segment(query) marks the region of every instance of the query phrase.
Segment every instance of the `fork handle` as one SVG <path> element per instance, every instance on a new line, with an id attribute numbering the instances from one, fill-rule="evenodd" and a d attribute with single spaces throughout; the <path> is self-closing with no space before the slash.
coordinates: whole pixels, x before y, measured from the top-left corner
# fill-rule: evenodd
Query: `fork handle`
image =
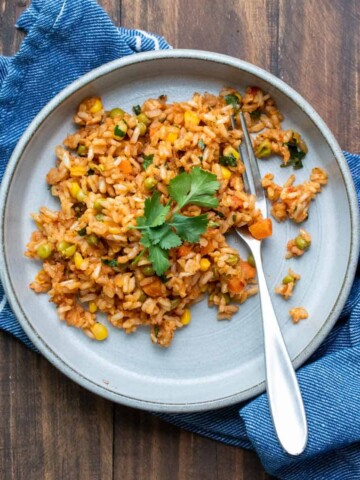
<path id="1" fill-rule="evenodd" d="M 291 455 L 298 455 L 303 452 L 306 446 L 308 433 L 306 416 L 301 394 L 294 369 L 287 350 L 271 300 L 262 265 L 261 254 L 261 242 L 258 242 L 252 253 L 256 264 L 262 314 L 263 318 L 263 325 L 267 392 L 268 396 L 271 414 L 277 436 L 282 447 Z"/>

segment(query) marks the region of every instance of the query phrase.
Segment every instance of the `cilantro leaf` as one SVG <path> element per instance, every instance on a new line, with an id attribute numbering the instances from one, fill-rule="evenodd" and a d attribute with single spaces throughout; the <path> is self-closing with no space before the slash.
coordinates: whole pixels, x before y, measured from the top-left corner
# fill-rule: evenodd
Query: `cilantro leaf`
<path id="1" fill-rule="evenodd" d="M 183 173 L 178 175 L 170 181 L 168 189 L 170 197 L 178 203 L 178 211 L 187 204 L 191 204 L 210 208 L 218 206 L 218 200 L 214 195 L 221 185 L 216 179 L 216 175 L 210 173 L 203 170 L 198 167 L 194 167 L 190 173 Z"/>
<path id="2" fill-rule="evenodd" d="M 152 264 L 156 274 L 159 276 L 164 274 L 169 267 L 168 252 L 157 245 L 151 245 L 149 248 L 149 257 L 148 257 Z"/>
<path id="3" fill-rule="evenodd" d="M 171 224 L 176 230 L 177 234 L 184 240 L 191 242 L 199 242 L 200 235 L 205 232 L 208 224 L 208 218 L 207 214 L 203 214 L 195 217 L 189 217 L 179 214 L 175 214 Z"/>
<path id="4" fill-rule="evenodd" d="M 237 167 L 237 159 L 231 154 L 227 156 L 220 156 L 219 161 L 220 165 L 225 166 Z"/>
<path id="5" fill-rule="evenodd" d="M 156 227 L 163 224 L 170 209 L 170 206 L 163 206 L 160 201 L 160 193 L 156 191 L 151 198 L 147 198 L 145 201 L 144 216 L 146 220 L 145 226 L 152 227 Z"/>
<path id="6" fill-rule="evenodd" d="M 239 98 L 235 95 L 229 94 L 224 97 L 227 105 L 231 105 L 233 108 L 237 110 L 239 107 Z"/>
<path id="7" fill-rule="evenodd" d="M 140 242 L 145 248 L 149 248 L 152 244 L 152 242 L 149 235 L 150 229 L 146 229 L 148 230 L 143 231 L 142 236 Z"/>
<path id="8" fill-rule="evenodd" d="M 182 242 L 181 238 L 173 231 L 168 223 L 164 223 L 164 224 L 158 227 L 153 228 L 149 231 L 148 235 L 153 245 L 159 244 L 160 247 L 166 250 L 180 246 Z"/>
<path id="9" fill-rule="evenodd" d="M 146 170 L 153 162 L 154 156 L 153 154 L 147 155 L 143 154 L 142 156 L 144 160 L 142 164 L 143 171 L 144 170 Z"/>
<path id="10" fill-rule="evenodd" d="M 295 170 L 303 168 L 303 164 L 302 161 L 306 154 L 305 152 L 298 147 L 296 139 L 292 139 L 290 142 L 283 144 L 288 147 L 290 154 L 290 159 L 287 163 L 286 165 L 282 163 L 281 167 L 285 167 L 292 166 Z"/>
<path id="11" fill-rule="evenodd" d="M 136 105 L 132 107 L 133 111 L 134 111 L 135 115 L 140 115 L 141 113 L 141 109 L 140 105 Z"/>
<path id="12" fill-rule="evenodd" d="M 115 259 L 108 259 L 102 258 L 101 261 L 103 265 L 109 266 L 115 268 L 113 267 L 118 267 L 118 261 Z"/>

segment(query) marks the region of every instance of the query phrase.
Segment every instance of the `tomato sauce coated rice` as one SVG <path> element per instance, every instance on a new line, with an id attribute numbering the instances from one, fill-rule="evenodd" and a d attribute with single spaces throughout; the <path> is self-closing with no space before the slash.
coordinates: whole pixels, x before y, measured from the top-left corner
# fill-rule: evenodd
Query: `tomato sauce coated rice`
<path id="1" fill-rule="evenodd" d="M 233 227 L 249 226 L 261 219 L 254 197 L 244 192 L 242 176 L 244 166 L 240 158 L 230 164 L 221 164 L 218 159 L 226 153 L 235 156 L 243 136 L 238 120 L 234 130 L 231 126 L 231 116 L 240 107 L 244 112 L 250 132 L 262 135 L 254 144 L 258 147 L 267 142 L 259 155 L 277 153 L 287 162 L 291 153 L 283 139 L 291 136 L 290 131 L 281 131 L 282 116 L 271 97 L 256 87 L 249 87 L 243 96 L 231 88 L 223 89 L 219 95 L 195 93 L 189 102 L 168 103 L 165 96 L 148 100 L 129 114 L 118 108 L 106 112 L 100 97 L 87 98 L 79 106 L 74 116 L 78 129 L 64 140 L 63 145 L 56 147 L 57 164 L 48 172 L 46 179 L 52 195 L 59 198 L 60 209 L 54 212 L 45 206 L 33 215 L 37 228 L 27 246 L 26 256 L 42 261 L 42 268 L 30 286 L 36 293 L 47 293 L 57 308 L 58 316 L 70 326 L 79 328 L 92 338 L 103 340 L 107 335 L 106 326 L 97 322 L 97 313 L 104 312 L 111 324 L 130 334 L 143 325 L 150 327 L 151 341 L 161 346 L 169 346 L 176 330 L 190 323 L 190 306 L 207 295 L 209 306 L 217 306 L 219 319 L 230 319 L 242 303 L 257 292 L 255 269 L 227 244 L 226 235 Z M 214 209 L 188 204 L 181 211 L 182 215 L 194 217 L 207 213 L 209 224 L 197 243 L 184 242 L 181 246 L 169 249 L 169 267 L 163 276 L 157 276 L 149 259 L 140 241 L 141 233 L 136 227 L 138 218 L 144 215 L 144 202 L 157 190 L 164 206 L 169 200 L 169 182 L 182 172 L 191 172 L 195 166 L 215 175 L 220 185 L 216 195 L 219 205 Z M 281 202 L 287 204 L 283 216 L 291 216 L 296 201 L 287 201 L 283 188 L 278 186 L 268 176 L 264 186 L 267 190 L 275 189 L 279 195 L 274 201 L 274 209 Z M 314 192 L 314 183 L 319 183 L 319 168 L 315 176 L 304 189 L 312 188 L 311 199 L 321 188 Z M 311 201 L 306 197 L 306 210 Z M 322 175 L 320 185 L 326 183 Z"/>

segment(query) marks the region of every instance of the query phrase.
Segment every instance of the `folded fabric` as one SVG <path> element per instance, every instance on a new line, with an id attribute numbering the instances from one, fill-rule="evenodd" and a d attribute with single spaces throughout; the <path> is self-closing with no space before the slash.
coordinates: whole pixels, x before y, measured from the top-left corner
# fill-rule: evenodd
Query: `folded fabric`
<path id="1" fill-rule="evenodd" d="M 292 457 L 284 453 L 277 442 L 272 426 L 266 394 L 261 395 L 248 403 L 217 410 L 195 414 L 159 415 L 163 418 L 179 426 L 228 444 L 256 450 L 267 472 L 282 479 L 351 480 L 360 479 L 360 353 L 360 279 L 358 274 L 345 308 L 336 326 L 319 349 L 297 373 L 303 395 L 309 423 L 309 443 L 304 453 L 298 457 Z M 115 27 L 106 14 L 93 0 L 33 0 L 32 4 L 20 17 L 17 25 L 26 31 L 27 35 L 18 53 L 13 57 L 0 57 L 0 179 L 17 141 L 32 119 L 49 100 L 68 84 L 90 70 L 112 60 L 141 51 L 170 48 L 163 38 L 145 32 Z M 3 290 L 0 285 L 0 328 L 16 336 L 30 348 L 34 348 L 20 326 L 6 301 Z M 360 190 L 360 156 L 344 152 L 355 181 L 358 197 Z"/>

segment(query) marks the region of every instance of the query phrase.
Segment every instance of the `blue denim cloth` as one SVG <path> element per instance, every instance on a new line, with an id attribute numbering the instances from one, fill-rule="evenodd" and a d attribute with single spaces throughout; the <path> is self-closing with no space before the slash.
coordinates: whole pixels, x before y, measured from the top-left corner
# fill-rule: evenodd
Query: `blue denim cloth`
<path id="1" fill-rule="evenodd" d="M 343 313 L 336 326 L 323 344 L 306 364 L 297 371 L 309 422 L 309 444 L 304 454 L 296 459 L 286 454 L 280 448 L 273 432 L 266 395 L 262 395 L 245 404 L 197 414 L 159 415 L 163 418 L 179 426 L 228 444 L 256 450 L 267 472 L 282 479 L 303 480 L 348 480 L 360 479 L 360 282 L 358 274 Z M 0 57 L 0 179 L 11 153 L 20 136 L 33 118 L 48 101 L 63 88 L 81 75 L 106 62 L 141 51 L 170 48 L 163 38 L 144 32 L 115 27 L 102 9 L 92 0 L 33 0 L 32 5 L 20 17 L 17 25 L 26 31 L 27 35 L 17 55 L 11 58 Z M 3 290 L 0 285 L 0 328 L 16 336 L 30 348 L 34 348 L 22 330 L 5 299 Z M 345 153 L 359 193 L 360 189 L 360 156 Z"/>

